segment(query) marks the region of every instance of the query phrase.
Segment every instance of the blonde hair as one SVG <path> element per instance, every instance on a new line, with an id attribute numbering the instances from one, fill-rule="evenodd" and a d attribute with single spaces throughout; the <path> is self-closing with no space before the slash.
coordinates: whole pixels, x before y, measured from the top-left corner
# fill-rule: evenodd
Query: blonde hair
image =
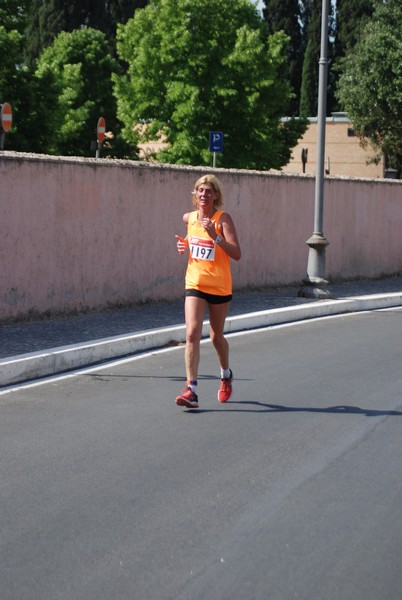
<path id="1" fill-rule="evenodd" d="M 217 193 L 217 197 L 214 201 L 214 208 L 217 209 L 221 208 L 223 205 L 223 197 L 221 189 L 221 185 L 217 177 L 213 174 L 209 174 L 201 177 L 195 183 L 193 192 L 192 201 L 195 207 L 198 207 L 198 201 L 196 196 L 196 192 L 201 185 L 206 183 L 210 183 L 213 187 L 216 193 Z"/>

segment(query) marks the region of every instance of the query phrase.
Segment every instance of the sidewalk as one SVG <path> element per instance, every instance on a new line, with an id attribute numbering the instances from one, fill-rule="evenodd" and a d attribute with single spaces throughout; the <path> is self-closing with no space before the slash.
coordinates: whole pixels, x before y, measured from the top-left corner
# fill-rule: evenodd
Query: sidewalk
<path id="1" fill-rule="evenodd" d="M 144 304 L 133 308 L 106 310 L 99 312 L 33 322 L 21 323 L 0 326 L 0 387 L 7 386 L 124 356 L 183 342 L 185 338 L 183 300 L 173 302 Z M 332 295 L 332 300 L 316 300 L 297 297 L 298 287 L 291 287 L 235 292 L 227 322 L 226 332 L 232 332 L 334 314 L 398 306 L 402 306 L 402 276 L 378 280 L 361 280 L 327 286 Z M 208 329 L 206 325 L 203 333 L 207 335 Z"/>

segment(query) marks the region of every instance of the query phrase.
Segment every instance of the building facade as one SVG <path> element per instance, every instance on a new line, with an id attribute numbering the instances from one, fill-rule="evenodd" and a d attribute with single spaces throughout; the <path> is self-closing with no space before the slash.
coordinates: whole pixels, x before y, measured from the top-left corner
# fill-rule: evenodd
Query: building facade
<path id="1" fill-rule="evenodd" d="M 376 154 L 368 142 L 364 148 L 346 113 L 333 113 L 326 121 L 325 156 L 325 170 L 326 174 L 337 176 L 346 176 L 370 178 L 381 178 L 385 176 L 383 155 L 381 155 L 377 164 L 373 160 Z M 317 118 L 309 118 L 310 125 L 296 147 L 293 148 L 291 161 L 281 169 L 286 172 L 297 174 L 315 174 L 316 170 L 318 125 Z"/>

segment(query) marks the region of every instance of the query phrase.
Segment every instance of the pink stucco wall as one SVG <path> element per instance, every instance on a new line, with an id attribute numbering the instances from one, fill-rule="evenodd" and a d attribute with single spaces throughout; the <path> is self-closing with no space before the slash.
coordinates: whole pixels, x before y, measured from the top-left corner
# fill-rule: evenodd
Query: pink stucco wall
<path id="1" fill-rule="evenodd" d="M 5 152 L 0 155 L 1 198 L 0 275 L 0 321 L 148 301 L 181 297 L 186 259 L 177 254 L 174 235 L 184 233 L 181 215 L 192 208 L 191 197 L 194 180 L 211 169 L 146 164 L 137 162 L 49 157 Z M 241 262 L 233 263 L 234 287 L 298 284 L 305 275 L 308 252 L 306 242 L 313 230 L 314 178 L 309 176 L 218 169 L 217 174 L 223 185 L 226 209 L 234 217 L 243 252 Z M 324 233 L 330 243 L 327 249 L 327 275 L 329 279 L 381 276 L 402 271 L 402 182 L 387 180 L 365 180 L 328 178 L 325 184 Z"/>

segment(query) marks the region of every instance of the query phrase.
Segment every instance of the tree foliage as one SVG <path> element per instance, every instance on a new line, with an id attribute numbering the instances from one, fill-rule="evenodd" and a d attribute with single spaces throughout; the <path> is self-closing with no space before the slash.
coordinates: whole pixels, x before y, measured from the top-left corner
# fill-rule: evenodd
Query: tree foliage
<path id="1" fill-rule="evenodd" d="M 300 114 L 306 116 L 317 116 L 318 106 L 319 70 L 319 62 L 321 55 L 322 9 L 322 0 L 304 0 L 304 23 L 306 48 L 304 56 L 300 97 Z M 327 71 L 328 75 L 327 96 L 326 102 L 328 115 L 334 110 L 335 92 L 334 84 L 335 80 L 332 71 L 334 60 L 335 17 L 334 12 L 334 6 L 332 2 L 328 0 L 328 26 L 327 49 Z"/>
<path id="2" fill-rule="evenodd" d="M 331 96 L 331 109 L 336 111 L 341 110 L 337 97 L 336 91 L 339 77 L 342 69 L 341 64 L 341 59 L 352 50 L 362 33 L 367 22 L 371 19 L 374 8 L 374 0 L 337 0 L 336 5 L 336 27 L 334 28 L 332 48 L 332 57 L 331 64 L 328 75 L 328 85 Z"/>
<path id="3" fill-rule="evenodd" d="M 336 43 L 339 47 L 337 55 L 344 55 L 353 48 L 361 35 L 364 28 L 372 16 L 374 9 L 374 5 L 373 0 L 337 0 L 336 5 L 337 18 Z"/>
<path id="4" fill-rule="evenodd" d="M 402 157 L 402 6 L 399 0 L 388 0 L 384 2 L 378 0 L 373 17 L 367 24 L 362 35 L 353 48 L 342 61 L 342 72 L 339 79 L 338 96 L 342 106 L 348 113 L 355 127 L 362 136 L 370 139 L 374 147 L 381 150 L 386 155 L 389 167 L 396 168 L 401 174 Z"/>
<path id="5" fill-rule="evenodd" d="M 0 53 L 2 57 L 2 68 L 0 72 L 0 102 L 8 101 L 11 105 L 13 113 L 13 124 L 12 129 L 6 140 L 6 146 L 18 151 L 43 152 L 47 146 L 53 134 L 52 127 L 52 115 L 56 105 L 51 81 L 47 77 L 39 81 L 32 72 L 23 65 L 23 36 L 14 29 L 6 31 L 5 27 L 0 26 Z M 47 119 L 42 118 L 44 114 L 49 115 Z"/>
<path id="6" fill-rule="evenodd" d="M 293 95 L 289 105 L 289 114 L 299 115 L 299 111 L 301 80 L 301 76 L 305 46 L 303 32 L 303 15 L 302 6 L 299 0 L 264 0 L 265 8 L 263 8 L 263 17 L 267 25 L 268 32 L 271 36 L 274 32 L 284 31 L 289 38 L 287 54 L 287 60 L 285 66 L 285 75 L 290 83 Z"/>
<path id="7" fill-rule="evenodd" d="M 319 67 L 321 31 L 322 0 L 264 0 L 263 15 L 270 32 L 284 30 L 290 38 L 286 74 L 290 81 L 296 98 L 291 105 L 293 114 L 301 114 L 307 116 L 317 115 Z M 328 22 L 328 46 L 327 50 L 328 72 L 327 97 L 327 114 L 338 109 L 335 94 L 336 86 L 340 71 L 338 65 L 339 58 L 345 55 L 354 45 L 364 25 L 373 12 L 373 0 L 336 0 L 336 3 L 328 0 L 329 17 Z"/>
<path id="8" fill-rule="evenodd" d="M 31 0 L 0 0 L 0 23 L 5 29 L 7 31 L 15 30 L 22 34 L 26 25 L 26 14 Z"/>
<path id="9" fill-rule="evenodd" d="M 114 130 L 116 126 L 116 104 L 112 89 L 111 76 L 116 68 L 115 61 L 108 52 L 107 40 L 102 32 L 85 27 L 74 31 L 60 33 L 51 46 L 42 53 L 38 61 L 36 76 L 39 81 L 51 80 L 57 96 L 57 105 L 52 115 L 54 131 L 52 144 L 48 150 L 51 154 L 91 155 L 90 141 L 96 139 L 95 131 L 99 117 L 104 115 L 109 129 Z"/>
<path id="10" fill-rule="evenodd" d="M 188 164 L 211 164 L 211 155 L 208 148 L 209 131 L 220 131 L 224 132 L 224 150 L 219 161 L 220 166 L 264 169 L 279 168 L 288 162 L 291 147 L 295 144 L 303 128 L 300 123 L 280 124 L 280 119 L 286 112 L 290 97 L 290 87 L 282 77 L 286 55 L 287 38 L 283 32 L 276 33 L 267 40 L 259 15 L 249 0 L 233 0 L 230 4 L 225 0 L 155 0 L 118 30 L 118 54 L 128 65 L 127 75 L 115 76 L 115 89 L 118 102 L 118 116 L 124 124 L 123 135 L 134 143 L 158 136 L 168 142 L 168 147 L 158 153 L 158 159 L 166 162 Z"/>
<path id="11" fill-rule="evenodd" d="M 318 66 L 320 54 L 321 26 L 321 0 L 311 0 L 310 5 L 307 6 L 308 12 L 308 17 L 305 24 L 306 34 L 306 48 L 304 56 L 302 71 L 302 79 L 300 95 L 300 114 L 306 117 L 317 115 L 318 81 Z"/>
<path id="12" fill-rule="evenodd" d="M 297 113 L 297 101 L 300 96 L 300 115 L 313 116 L 317 112 L 319 54 L 322 0 L 265 0 L 264 22 L 250 0 L 76 0 L 0 0 L 0 50 L 3 65 L 0 71 L 0 102 L 9 101 L 13 109 L 13 127 L 5 146 L 18 150 L 85 155 L 90 154 L 90 141 L 94 139 L 97 119 L 102 113 L 115 136 L 112 153 L 117 156 L 135 156 L 135 144 L 141 139 L 164 136 L 170 146 L 157 156 L 163 161 L 205 164 L 209 163 L 208 131 L 224 131 L 224 153 L 218 157 L 218 165 L 254 168 L 279 167 L 288 161 L 290 150 L 304 129 L 304 123 L 278 125 L 281 117 Z M 330 15 L 329 26 L 327 111 L 344 110 L 349 113 L 357 129 L 385 152 L 390 165 L 400 165 L 401 114 L 400 99 L 400 63 L 401 16 L 400 0 L 336 0 L 336 20 Z M 116 116 L 117 104 L 111 80 L 112 72 L 119 113 L 124 122 L 124 140 L 120 134 L 121 123 Z M 119 61 L 116 56 L 115 33 L 118 23 L 123 24 L 119 33 Z M 333 92 L 340 76 L 340 84 L 335 103 Z"/>
<path id="13" fill-rule="evenodd" d="M 71 32 L 82 27 L 87 27 L 100 30 L 104 33 L 109 43 L 110 49 L 114 53 L 115 37 L 118 23 L 125 23 L 134 13 L 137 8 L 142 8 L 148 4 L 149 0 L 68 0 L 24 0 L 29 8 L 26 32 L 25 57 L 28 64 L 32 65 L 34 61 L 53 41 L 61 31 Z M 14 2 L 19 3 L 19 0 L 10 0 Z"/>

